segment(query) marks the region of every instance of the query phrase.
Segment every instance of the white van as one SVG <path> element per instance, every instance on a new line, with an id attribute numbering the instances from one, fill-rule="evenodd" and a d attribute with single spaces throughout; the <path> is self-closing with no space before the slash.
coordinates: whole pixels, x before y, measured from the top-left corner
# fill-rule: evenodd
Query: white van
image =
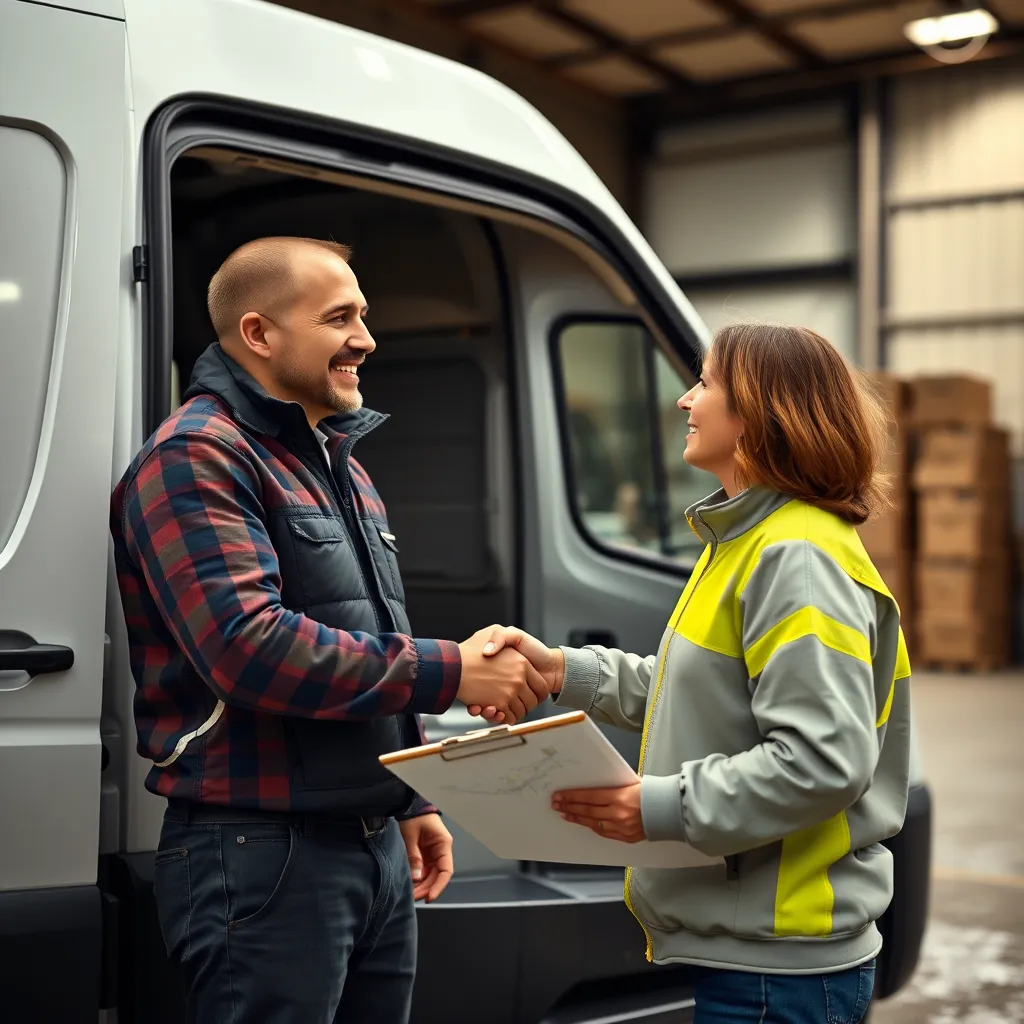
<path id="1" fill-rule="evenodd" d="M 384 40 L 253 0 L 0 0 L 0 822 L 0 1017 L 23 1024 L 95 1024 L 101 1011 L 115 1009 L 119 1024 L 162 1024 L 183 1018 L 156 924 L 150 880 L 164 801 L 143 790 L 147 764 L 135 754 L 131 676 L 108 536 L 108 494 L 143 441 L 176 404 L 196 358 L 213 337 L 204 306 L 205 284 L 224 256 L 240 242 L 269 233 L 332 237 L 352 245 L 378 346 L 363 380 L 367 403 L 394 415 L 360 450 L 403 541 L 401 562 L 416 634 L 461 639 L 492 620 L 519 623 L 552 644 L 598 642 L 651 652 L 699 551 L 681 510 L 713 485 L 680 459 L 685 423 L 673 403 L 691 385 L 705 330 L 663 267 L 594 173 L 549 123 L 513 92 L 468 68 Z M 617 871 L 503 862 L 458 833 L 456 878 L 440 903 L 420 910 L 421 953 L 415 1021 L 493 1023 L 687 1020 L 687 971 L 647 965 L 642 934 L 623 904 Z M 927 788 L 916 783 L 905 828 L 896 840 L 897 900 L 886 919 L 880 995 L 897 990 L 917 962 L 929 872 L 930 807 Z M 454 711 L 427 724 L 434 737 L 466 728 L 465 712 Z M 635 759 L 637 737 L 614 734 L 619 749 Z"/>

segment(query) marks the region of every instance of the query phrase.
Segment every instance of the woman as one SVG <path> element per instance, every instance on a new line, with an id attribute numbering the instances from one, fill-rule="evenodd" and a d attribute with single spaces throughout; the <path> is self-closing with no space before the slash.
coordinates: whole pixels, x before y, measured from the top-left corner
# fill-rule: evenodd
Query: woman
<path id="1" fill-rule="evenodd" d="M 513 644 L 544 674 L 560 706 L 585 709 L 598 721 L 643 732 L 638 782 L 625 788 L 557 793 L 554 806 L 569 820 L 620 841 L 684 840 L 702 852 L 723 858 L 721 865 L 681 870 L 630 870 L 625 899 L 647 933 L 649 960 L 696 965 L 696 1023 L 855 1024 L 866 1015 L 881 938 L 875 923 L 891 901 L 892 858 L 880 842 L 896 833 L 903 822 L 908 788 L 910 671 L 895 602 L 866 554 L 854 528 L 886 503 L 876 466 L 883 442 L 884 416 L 865 384 L 826 340 L 805 328 L 742 324 L 720 330 L 709 352 L 701 381 L 677 403 L 690 416 L 685 460 L 716 475 L 722 488 L 687 511 L 688 520 L 707 546 L 668 624 L 658 655 L 646 658 L 600 647 L 550 649 L 517 629 L 495 631 L 492 652 Z"/>

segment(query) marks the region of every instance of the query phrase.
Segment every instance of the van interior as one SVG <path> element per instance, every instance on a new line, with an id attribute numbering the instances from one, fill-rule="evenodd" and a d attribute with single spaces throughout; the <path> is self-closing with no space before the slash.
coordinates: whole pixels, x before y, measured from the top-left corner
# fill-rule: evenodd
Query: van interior
<path id="1" fill-rule="evenodd" d="M 360 442 L 355 452 L 384 499 L 398 543 L 410 617 L 416 635 L 464 638 L 485 624 L 515 619 L 514 567 L 511 558 L 514 504 L 495 499 L 511 485 L 513 462 L 510 430 L 494 416 L 506 402 L 510 348 L 502 299 L 497 250 L 487 222 L 468 214 L 266 168 L 237 153 L 210 151 L 177 160 L 172 171 L 174 314 L 172 404 L 179 404 L 199 354 L 215 339 L 205 305 L 206 285 L 226 255 L 248 240 L 274 234 L 335 239 L 353 247 L 352 265 L 371 308 L 367 323 L 378 345 L 360 378 L 366 406 L 390 414 L 390 421 Z"/>

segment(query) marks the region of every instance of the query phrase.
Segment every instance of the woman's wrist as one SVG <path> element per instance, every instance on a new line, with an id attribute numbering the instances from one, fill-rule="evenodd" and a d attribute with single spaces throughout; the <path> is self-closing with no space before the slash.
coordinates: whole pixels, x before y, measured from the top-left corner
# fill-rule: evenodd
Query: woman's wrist
<path id="1" fill-rule="evenodd" d="M 552 696 L 557 696 L 561 691 L 565 670 L 565 659 L 564 652 L 559 648 L 551 648 L 550 653 L 554 666 L 549 679 Z"/>

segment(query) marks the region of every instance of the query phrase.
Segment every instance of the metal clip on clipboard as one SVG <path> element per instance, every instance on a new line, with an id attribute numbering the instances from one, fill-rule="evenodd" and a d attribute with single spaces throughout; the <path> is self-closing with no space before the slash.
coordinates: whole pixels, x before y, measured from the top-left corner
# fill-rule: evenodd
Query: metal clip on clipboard
<path id="1" fill-rule="evenodd" d="M 463 736 L 451 737 L 442 741 L 440 753 L 442 760 L 451 761 L 503 749 L 525 745 L 527 741 L 525 736 L 511 732 L 509 725 L 500 725 L 492 728 L 470 732 Z"/>

